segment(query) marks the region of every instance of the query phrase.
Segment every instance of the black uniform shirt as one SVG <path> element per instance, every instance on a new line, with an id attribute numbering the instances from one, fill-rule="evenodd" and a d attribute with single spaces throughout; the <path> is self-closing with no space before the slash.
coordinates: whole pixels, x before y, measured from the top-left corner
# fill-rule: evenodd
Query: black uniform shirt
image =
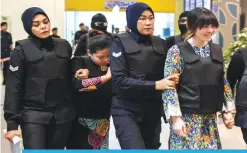
<path id="1" fill-rule="evenodd" d="M 1 31 L 1 58 L 5 58 L 10 56 L 10 45 L 14 44 L 13 43 L 12 41 L 12 37 L 11 34 L 9 32 L 5 32 Z"/>
<path id="2" fill-rule="evenodd" d="M 184 40 L 183 36 L 182 38 L 181 35 L 177 35 L 175 36 L 171 36 L 166 39 L 167 43 L 167 48 L 169 49 L 170 48 L 177 43 L 183 42 Z"/>
<path id="3" fill-rule="evenodd" d="M 227 79 L 230 85 L 233 92 L 237 82 L 240 82 L 245 69 L 245 65 L 243 57 L 241 53 L 242 52 L 237 51 L 233 56 L 230 63 L 228 67 L 227 74 Z M 245 111 L 238 111 L 236 115 L 236 121 L 235 121 L 237 126 L 239 126 L 243 128 L 247 128 L 247 124 L 246 120 L 247 116 L 247 112 Z"/>
<path id="4" fill-rule="evenodd" d="M 11 54 L 10 59 L 10 67 L 8 70 L 8 75 L 6 83 L 5 99 L 4 106 L 4 116 L 7 123 L 7 130 L 17 130 L 20 122 L 25 122 L 43 124 L 49 124 L 52 117 L 54 116 L 57 124 L 63 123 L 70 120 L 74 119 L 74 112 L 71 112 L 71 110 L 74 110 L 72 105 L 60 106 L 59 107 L 53 106 L 46 107 L 40 106 L 35 107 L 33 106 L 26 106 L 24 100 L 23 102 L 24 92 L 25 74 L 27 73 L 25 70 L 27 62 L 24 56 L 24 52 L 20 46 L 17 46 Z M 41 44 L 37 41 L 37 45 L 40 49 Z M 46 49 L 42 51 L 47 51 Z M 70 55 L 71 57 L 71 52 Z"/>
<path id="5" fill-rule="evenodd" d="M 60 36 L 52 34 L 51 37 L 58 38 L 62 38 Z"/>
<path id="6" fill-rule="evenodd" d="M 74 56 L 83 56 L 87 55 L 87 42 L 89 37 L 88 33 L 84 33 L 86 34 L 81 35 L 77 42 L 77 44 L 74 54 Z M 107 32 L 105 34 L 111 38 L 112 39 L 113 39 L 113 35 Z"/>
<path id="7" fill-rule="evenodd" d="M 74 39 L 76 42 L 77 44 L 77 42 L 80 38 L 81 36 L 87 33 L 88 33 L 88 32 L 84 30 L 84 31 L 79 30 L 79 31 L 76 32 L 74 38 Z"/>

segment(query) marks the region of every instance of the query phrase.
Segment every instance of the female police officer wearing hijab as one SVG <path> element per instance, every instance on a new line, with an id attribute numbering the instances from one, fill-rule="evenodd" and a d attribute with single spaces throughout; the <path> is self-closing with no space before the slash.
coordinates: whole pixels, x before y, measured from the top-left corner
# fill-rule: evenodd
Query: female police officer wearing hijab
<path id="1" fill-rule="evenodd" d="M 128 7 L 126 11 L 127 21 L 128 26 L 131 30 L 131 32 L 117 35 L 111 47 L 110 64 L 113 81 L 116 87 L 116 96 L 113 97 L 112 102 L 111 114 L 112 114 L 117 136 L 122 149 L 158 149 L 160 145 L 161 119 L 162 112 L 161 110 L 162 106 L 161 91 L 167 89 L 173 89 L 175 85 L 174 79 L 178 79 L 177 74 L 163 79 L 165 57 L 167 49 L 165 41 L 152 35 L 154 28 L 154 14 L 151 8 L 147 5 L 143 3 L 137 3 Z"/>
<path id="2" fill-rule="evenodd" d="M 44 10 L 34 7 L 26 10 L 22 16 L 22 20 L 25 30 L 31 37 L 28 39 L 17 41 L 15 49 L 11 55 L 10 61 L 9 76 L 7 79 L 4 112 L 4 116 L 7 122 L 7 131 L 5 138 L 11 141 L 12 137 L 20 135 L 17 126 L 21 126 L 24 148 L 27 149 L 63 149 L 67 141 L 71 125 L 71 120 L 73 120 L 75 116 L 73 107 L 69 98 L 71 97 L 69 93 L 70 89 L 71 75 L 70 59 L 72 52 L 72 50 L 68 42 L 62 39 L 51 38 L 49 35 L 50 33 L 50 21 Z"/>

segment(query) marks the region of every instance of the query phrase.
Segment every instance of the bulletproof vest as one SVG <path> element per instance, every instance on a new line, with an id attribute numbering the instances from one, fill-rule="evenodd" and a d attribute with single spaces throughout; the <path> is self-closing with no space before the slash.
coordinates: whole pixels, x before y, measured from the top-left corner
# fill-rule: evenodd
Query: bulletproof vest
<path id="1" fill-rule="evenodd" d="M 163 78 L 164 76 L 164 68 L 166 49 L 167 49 L 165 45 L 164 40 L 160 39 L 159 37 L 153 36 L 150 37 L 151 44 L 150 45 L 138 44 L 129 33 L 123 33 L 125 34 L 121 34 L 114 36 L 118 38 L 119 38 L 122 44 L 124 52 L 124 56 L 126 57 L 126 60 L 128 72 L 128 76 L 135 79 L 142 80 L 153 81 L 157 81 Z M 141 98 L 146 99 L 148 99 L 153 96 L 158 96 L 158 98 L 160 93 L 156 95 L 159 92 L 155 91 L 153 93 L 145 91 L 140 91 L 140 93 L 137 93 L 138 91 L 132 92 L 134 91 L 129 90 L 119 91 L 117 90 L 122 90 L 117 88 L 116 90 L 117 94 L 121 94 L 121 97 L 128 97 L 128 99 L 135 99 L 138 97 L 140 100 Z M 142 95 L 139 98 L 138 94 Z M 152 96 L 149 95 L 151 94 Z"/>
<path id="2" fill-rule="evenodd" d="M 180 35 L 176 35 L 175 37 L 174 35 L 174 44 L 177 44 L 183 42 L 184 40 Z"/>
<path id="3" fill-rule="evenodd" d="M 204 113 L 202 114 L 214 113 L 221 110 L 223 105 L 224 99 L 224 83 L 223 74 L 224 76 L 223 67 L 223 58 L 222 51 L 218 45 L 210 43 L 210 47 L 211 55 L 205 58 L 198 56 L 195 52 L 193 48 L 187 41 L 177 44 L 184 60 L 184 66 L 182 74 L 180 76 L 180 82 L 177 89 L 180 105 L 182 112 L 191 113 Z"/>
<path id="4" fill-rule="evenodd" d="M 26 71 L 25 78 L 25 84 L 24 99 L 25 105 L 36 105 L 49 106 L 63 104 L 69 101 L 70 96 L 69 91 L 71 86 L 70 83 L 71 80 L 69 79 L 71 74 L 70 70 L 70 63 L 69 46 L 67 42 L 61 39 L 53 38 L 55 45 L 55 49 L 49 52 L 42 50 L 36 46 L 34 39 L 28 39 L 22 40 L 17 42 L 16 45 L 20 45 L 24 53 L 25 61 L 25 73 Z"/>
<path id="5" fill-rule="evenodd" d="M 247 50 L 246 48 L 243 48 L 239 49 L 239 50 L 241 54 L 242 54 L 245 66 L 245 69 L 241 79 L 238 83 L 237 85 L 236 92 L 236 106 L 237 110 L 242 110 L 246 111 L 247 109 L 247 95 L 246 97 L 247 91 Z"/>

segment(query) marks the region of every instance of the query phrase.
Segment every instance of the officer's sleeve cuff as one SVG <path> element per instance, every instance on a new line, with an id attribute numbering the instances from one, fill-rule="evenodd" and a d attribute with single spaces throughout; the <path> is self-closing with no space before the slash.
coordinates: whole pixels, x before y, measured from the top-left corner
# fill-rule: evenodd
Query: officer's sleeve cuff
<path id="1" fill-rule="evenodd" d="M 17 123 L 13 121 L 7 121 L 7 131 L 16 130 L 18 130 L 18 123 Z"/>
<path id="2" fill-rule="evenodd" d="M 146 81 L 146 85 L 148 89 L 153 90 L 155 90 L 155 81 Z"/>

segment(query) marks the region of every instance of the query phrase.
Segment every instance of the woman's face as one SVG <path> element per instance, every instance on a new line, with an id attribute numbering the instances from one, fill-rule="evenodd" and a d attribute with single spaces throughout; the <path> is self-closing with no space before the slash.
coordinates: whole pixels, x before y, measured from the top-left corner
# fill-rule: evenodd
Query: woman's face
<path id="1" fill-rule="evenodd" d="M 95 51 L 97 52 L 92 54 L 91 53 L 89 50 L 88 54 L 91 58 L 94 63 L 99 66 L 107 66 L 109 63 L 109 52 L 110 54 L 109 48 L 105 48 L 105 49 Z"/>
<path id="2" fill-rule="evenodd" d="M 39 38 L 44 39 L 48 37 L 49 37 L 50 33 L 50 23 L 49 19 L 44 15 L 42 14 L 38 14 L 34 16 L 32 23 L 32 32 L 35 36 Z"/>
<path id="3" fill-rule="evenodd" d="M 154 17 L 151 11 L 149 10 L 145 10 L 141 15 L 138 20 L 137 23 L 137 28 L 139 32 L 143 35 L 152 35 L 154 30 Z"/>
<path id="4" fill-rule="evenodd" d="M 196 29 L 194 37 L 195 37 L 201 41 L 205 42 L 209 42 L 212 38 L 213 35 L 217 29 L 217 27 L 212 25 L 205 25 L 205 26 L 200 29 L 201 28 L 198 28 Z"/>

